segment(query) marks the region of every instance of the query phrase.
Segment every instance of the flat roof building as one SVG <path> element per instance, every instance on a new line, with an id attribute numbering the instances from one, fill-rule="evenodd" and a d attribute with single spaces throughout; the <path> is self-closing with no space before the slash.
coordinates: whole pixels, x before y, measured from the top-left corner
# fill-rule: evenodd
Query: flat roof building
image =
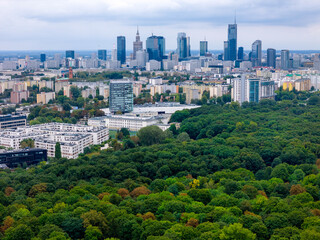
<path id="1" fill-rule="evenodd" d="M 28 166 L 32 165 L 37 164 L 42 161 L 47 161 L 47 150 L 45 149 L 22 149 L 24 150 L 7 151 L 9 152 L 0 153 L 0 162 L 1 166 L 3 164 L 10 168 L 14 168 L 20 166 L 18 165 L 22 166 L 25 162 Z"/>
<path id="2" fill-rule="evenodd" d="M 113 113 L 119 112 L 119 111 L 123 113 L 131 112 L 133 109 L 133 83 L 130 81 L 123 80 L 119 81 L 110 81 L 110 94 L 109 98 L 110 104 L 110 111 Z"/>

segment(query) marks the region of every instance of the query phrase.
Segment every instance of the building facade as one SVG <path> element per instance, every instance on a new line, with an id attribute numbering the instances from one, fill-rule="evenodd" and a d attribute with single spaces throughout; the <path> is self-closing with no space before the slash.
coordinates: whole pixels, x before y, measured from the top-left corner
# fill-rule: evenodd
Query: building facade
<path id="1" fill-rule="evenodd" d="M 125 81 L 121 80 L 123 81 L 110 81 L 110 97 L 109 95 L 110 110 L 113 114 L 119 111 L 123 113 L 130 112 L 133 110 L 133 83 L 130 81 Z"/>
<path id="2" fill-rule="evenodd" d="M 125 36 L 118 36 L 117 39 L 117 60 L 120 61 L 121 64 L 124 64 L 126 61 L 126 41 Z"/>

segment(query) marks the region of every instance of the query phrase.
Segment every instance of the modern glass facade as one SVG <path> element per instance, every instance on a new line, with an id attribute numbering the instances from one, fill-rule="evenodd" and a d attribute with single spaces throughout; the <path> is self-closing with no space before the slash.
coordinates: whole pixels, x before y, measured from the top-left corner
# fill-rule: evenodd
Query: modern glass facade
<path id="1" fill-rule="evenodd" d="M 267 50 L 267 66 L 271 67 L 276 68 L 276 50 L 271 48 L 270 48 L 268 49 Z"/>
<path id="2" fill-rule="evenodd" d="M 110 112 L 115 113 L 120 111 L 120 112 L 124 113 L 133 111 L 133 86 L 132 82 L 128 81 L 111 81 L 110 84 L 110 95 L 109 99 L 110 105 Z"/>
<path id="3" fill-rule="evenodd" d="M 257 40 L 252 44 L 252 48 L 251 59 L 253 67 L 261 66 L 262 60 L 261 62 L 262 58 L 262 44 L 261 40 Z"/>
<path id="4" fill-rule="evenodd" d="M 208 41 L 200 41 L 200 56 L 205 56 L 205 55 L 208 51 Z"/>
<path id="5" fill-rule="evenodd" d="M 150 36 L 152 37 L 148 37 L 146 41 L 146 45 L 147 51 L 149 55 L 149 60 L 155 60 L 160 61 L 163 59 L 165 52 L 165 41 L 164 37 L 160 36 Z"/>
<path id="6" fill-rule="evenodd" d="M 76 59 L 75 58 L 75 51 L 73 50 L 67 50 L 66 53 L 66 58 Z"/>
<path id="7" fill-rule="evenodd" d="M 46 60 L 46 54 L 40 54 L 40 60 L 41 62 L 45 62 Z"/>
<path id="8" fill-rule="evenodd" d="M 104 60 L 107 60 L 107 50 L 98 50 L 98 59 L 106 61 Z"/>
<path id="9" fill-rule="evenodd" d="M 244 48 L 243 47 L 239 47 L 238 50 L 238 60 L 243 60 L 244 58 Z"/>
<path id="10" fill-rule="evenodd" d="M 13 151 L 2 153 L 0 153 L 0 164 L 5 164 L 7 167 L 12 168 L 18 167 L 19 165 L 22 166 L 25 162 L 28 166 L 31 165 L 37 164 L 42 161 L 47 161 L 47 150 L 45 149 L 26 149 L 24 150 Z"/>
<path id="11" fill-rule="evenodd" d="M 228 42 L 229 42 L 228 46 L 229 54 L 229 59 L 227 60 L 235 61 L 237 58 L 237 25 L 236 23 L 234 24 L 229 24 L 228 27 Z"/>
<path id="12" fill-rule="evenodd" d="M 120 61 L 121 64 L 124 64 L 126 61 L 126 41 L 125 36 L 118 36 L 117 39 L 117 60 Z"/>
<path id="13" fill-rule="evenodd" d="M 281 69 L 288 70 L 290 66 L 290 55 L 289 50 L 282 50 L 281 53 Z"/>
<path id="14" fill-rule="evenodd" d="M 258 79 L 249 79 L 248 82 L 249 82 L 248 86 L 249 88 L 249 92 L 248 96 L 249 98 L 249 102 L 257 102 L 258 104 L 260 97 L 260 80 Z"/>

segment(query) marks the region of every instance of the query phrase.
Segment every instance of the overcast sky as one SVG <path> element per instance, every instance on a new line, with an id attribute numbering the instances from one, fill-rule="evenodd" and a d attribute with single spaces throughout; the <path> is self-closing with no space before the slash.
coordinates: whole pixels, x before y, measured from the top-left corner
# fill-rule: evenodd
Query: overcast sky
<path id="1" fill-rule="evenodd" d="M 315 0 L 0 0 L 0 50 L 59 50 L 70 49 L 81 50 L 112 49 L 116 42 L 116 36 L 121 35 L 127 36 L 127 49 L 132 49 L 132 42 L 135 38 L 136 26 L 139 25 L 140 34 L 145 47 L 145 39 L 152 34 L 165 36 L 167 49 L 175 49 L 177 33 L 183 31 L 191 38 L 191 47 L 194 51 L 199 49 L 199 41 L 205 38 L 209 41 L 209 49 L 215 49 L 219 50 L 223 48 L 223 42 L 227 37 L 227 23 L 233 23 L 235 10 L 237 12 L 238 34 L 238 46 L 243 46 L 248 50 L 253 42 L 258 39 L 262 40 L 263 50 L 272 47 L 278 49 L 310 50 L 320 50 L 320 0 Z"/>

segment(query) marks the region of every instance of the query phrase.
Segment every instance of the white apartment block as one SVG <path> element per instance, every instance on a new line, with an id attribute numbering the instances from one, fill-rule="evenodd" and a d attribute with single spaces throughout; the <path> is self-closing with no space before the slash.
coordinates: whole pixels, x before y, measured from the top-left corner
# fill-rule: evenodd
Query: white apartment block
<path id="1" fill-rule="evenodd" d="M 69 159 L 73 158 L 77 158 L 80 153 L 83 153 L 85 148 L 94 145 L 100 144 L 109 139 L 109 132 L 107 128 L 102 126 L 96 127 L 91 126 L 61 123 L 49 123 L 47 124 L 41 124 L 28 127 L 20 127 L 15 130 L 0 131 L 0 145 L 8 148 L 19 149 L 21 141 L 25 139 L 35 139 L 35 148 L 43 148 L 48 150 L 48 156 L 54 157 L 55 151 L 55 146 L 58 141 L 61 145 L 61 149 L 62 157 L 65 157 Z"/>

